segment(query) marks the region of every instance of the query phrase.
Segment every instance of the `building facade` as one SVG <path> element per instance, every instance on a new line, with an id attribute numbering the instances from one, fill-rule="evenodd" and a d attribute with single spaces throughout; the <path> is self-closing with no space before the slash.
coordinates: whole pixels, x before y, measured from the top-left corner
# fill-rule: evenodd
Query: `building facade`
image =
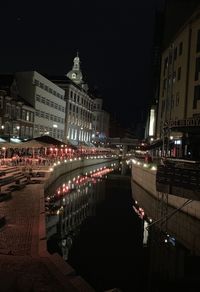
<path id="1" fill-rule="evenodd" d="M 93 132 L 92 137 L 95 142 L 100 142 L 104 143 L 109 136 L 109 121 L 110 117 L 109 113 L 102 109 L 103 101 L 101 98 L 94 98 L 93 113 L 93 120 L 92 124 Z"/>
<path id="2" fill-rule="evenodd" d="M 33 137 L 41 136 L 45 134 L 62 141 L 64 141 L 65 117 L 65 108 L 66 104 L 64 98 L 64 90 L 37 72 L 35 71 L 30 71 L 28 72 L 18 72 L 15 74 L 18 87 L 20 95 L 35 109 L 35 116 Z"/>
<path id="3" fill-rule="evenodd" d="M 65 76 L 51 77 L 52 82 L 56 83 L 60 87 L 65 91 L 66 112 L 65 113 L 65 142 L 69 141 L 71 144 L 78 145 L 84 142 L 90 144 L 92 135 L 93 105 L 94 102 L 92 97 L 89 93 L 87 84 L 83 80 L 82 73 L 80 67 L 80 59 L 78 55 L 74 58 L 74 62 L 72 70 Z"/>
<path id="4" fill-rule="evenodd" d="M 160 84 L 159 107 L 157 125 L 157 137 L 167 141 L 167 148 L 162 150 L 168 155 L 170 150 L 172 156 L 198 158 L 200 155 L 197 145 L 200 140 L 200 133 L 199 129 L 200 113 L 200 15 L 200 6 L 182 27 L 162 54 L 162 62 L 160 80 Z"/>
<path id="5" fill-rule="evenodd" d="M 33 107 L 24 99 L 20 96 L 17 83 L 15 78 L 13 74 L 5 74 L 0 76 L 0 132 L 1 138 L 11 141 L 17 142 L 21 140 L 18 139 L 28 139 L 33 137 L 34 121 L 35 111 Z"/>

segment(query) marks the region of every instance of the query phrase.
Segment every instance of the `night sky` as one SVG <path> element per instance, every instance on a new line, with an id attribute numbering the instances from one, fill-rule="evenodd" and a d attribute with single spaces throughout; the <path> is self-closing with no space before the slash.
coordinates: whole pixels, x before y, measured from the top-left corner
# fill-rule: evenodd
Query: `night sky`
<path id="1" fill-rule="evenodd" d="M 146 107 L 152 98 L 149 93 L 150 83 L 152 49 L 154 29 L 154 18 L 155 8 L 162 8 L 163 0 L 113 1 L 104 0 L 98 1 L 76 0 L 78 1 L 63 1 L 45 2 L 16 1 L 12 4 L 1 3 L 1 15 L 0 19 L 1 35 L 0 58 L 0 73 L 12 73 L 16 71 L 36 70 L 40 73 L 59 75 L 64 75 L 71 69 L 77 50 L 79 51 L 82 73 L 90 88 L 95 87 L 99 90 L 104 100 L 104 108 L 115 115 L 122 125 L 127 126 L 131 125 L 141 117 L 142 109 Z"/>

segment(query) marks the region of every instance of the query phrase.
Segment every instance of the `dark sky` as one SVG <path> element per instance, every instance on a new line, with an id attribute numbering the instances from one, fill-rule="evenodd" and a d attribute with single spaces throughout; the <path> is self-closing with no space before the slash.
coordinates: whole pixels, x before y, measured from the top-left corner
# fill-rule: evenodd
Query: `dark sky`
<path id="1" fill-rule="evenodd" d="M 56 1 L 24 2 L 16 1 L 12 4 L 1 3 L 1 15 L 0 20 L 1 34 L 0 57 L 0 69 L 1 73 L 36 69 L 40 73 L 61 75 L 65 74 L 71 69 L 77 49 L 81 60 L 82 72 L 90 87 L 97 86 L 104 100 L 105 109 L 115 114 L 118 119 L 122 124 L 127 126 L 136 121 L 141 115 L 141 109 L 145 107 L 150 100 L 149 91 L 150 82 L 152 46 L 155 8 L 161 8 L 163 0 L 118 1 L 98 0 L 88 1 L 79 0 L 75 1 Z"/>

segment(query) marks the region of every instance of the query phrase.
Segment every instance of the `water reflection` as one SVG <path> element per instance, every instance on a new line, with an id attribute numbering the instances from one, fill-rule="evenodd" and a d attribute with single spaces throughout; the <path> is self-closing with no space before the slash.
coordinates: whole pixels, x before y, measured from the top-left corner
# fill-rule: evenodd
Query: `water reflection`
<path id="1" fill-rule="evenodd" d="M 73 240 L 79 232 L 79 227 L 88 216 L 95 215 L 96 206 L 104 199 L 105 193 L 105 185 L 104 180 L 108 174 L 118 169 L 118 163 L 116 162 L 100 164 L 95 166 L 87 167 L 81 170 L 74 171 L 67 175 L 60 178 L 51 188 L 47 190 L 45 199 L 46 217 L 46 222 L 48 245 L 48 249 L 50 253 L 59 252 L 66 261 L 68 258 L 69 251 L 73 243 Z"/>
<path id="2" fill-rule="evenodd" d="M 167 230 L 161 228 L 160 220 L 153 220 L 147 216 L 152 216 L 156 213 L 156 209 L 159 208 L 158 202 L 148 193 L 136 184 L 132 182 L 133 196 L 134 200 L 133 205 L 134 210 L 143 223 L 143 243 L 146 248 L 148 261 L 147 272 L 147 291 L 153 292 L 162 291 L 177 291 L 177 288 L 187 288 L 189 292 L 199 290 L 200 286 L 199 276 L 200 270 L 200 258 L 194 254 L 191 250 L 182 244 L 177 238 L 182 239 L 179 234 L 181 229 L 176 228 L 181 225 L 185 227 L 187 226 L 189 218 L 183 213 L 177 214 L 169 219 L 168 226 L 172 228 Z M 193 219 L 192 225 L 187 230 L 190 235 L 187 242 L 189 243 L 190 239 L 195 235 L 191 232 L 192 226 L 194 227 L 197 222 Z M 179 229 L 179 233 L 176 237 L 172 231 Z M 186 236 L 186 233 L 181 233 L 182 236 Z"/>

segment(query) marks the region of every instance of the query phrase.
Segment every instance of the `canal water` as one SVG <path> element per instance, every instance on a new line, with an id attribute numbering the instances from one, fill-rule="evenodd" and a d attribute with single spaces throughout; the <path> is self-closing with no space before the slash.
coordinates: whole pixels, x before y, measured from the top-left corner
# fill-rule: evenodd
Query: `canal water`
<path id="1" fill-rule="evenodd" d="M 185 288 L 189 291 L 200 291 L 200 283 L 199 279 L 200 269 L 200 262 L 199 257 L 195 257 L 172 236 L 158 231 L 156 225 L 150 226 L 152 219 L 146 215 L 151 213 L 151 209 L 155 205 L 141 187 L 132 185 L 133 195 L 131 189 L 130 169 L 126 163 L 114 161 L 77 170 L 65 176 L 60 177 L 46 193 L 45 203 L 46 207 L 47 245 L 50 253 L 58 252 L 74 269 L 76 273 L 86 280 L 97 292 L 102 292 L 111 290 L 127 292 L 137 290 L 149 292 L 174 291 Z M 143 195 L 148 203 L 143 210 L 136 199 L 142 201 Z"/>
<path id="2" fill-rule="evenodd" d="M 116 288 L 120 291 L 134 291 L 139 284 L 140 291 L 146 290 L 147 268 L 147 258 L 146 249 L 144 246 L 144 222 L 133 209 L 133 200 L 131 192 L 130 169 L 126 164 L 121 164 L 116 162 L 112 162 L 83 169 L 61 178 L 48 192 L 48 199 L 46 200 L 47 214 L 47 227 L 48 247 L 49 253 L 58 252 L 74 268 L 77 274 L 81 276 L 97 291 L 101 292 Z"/>

